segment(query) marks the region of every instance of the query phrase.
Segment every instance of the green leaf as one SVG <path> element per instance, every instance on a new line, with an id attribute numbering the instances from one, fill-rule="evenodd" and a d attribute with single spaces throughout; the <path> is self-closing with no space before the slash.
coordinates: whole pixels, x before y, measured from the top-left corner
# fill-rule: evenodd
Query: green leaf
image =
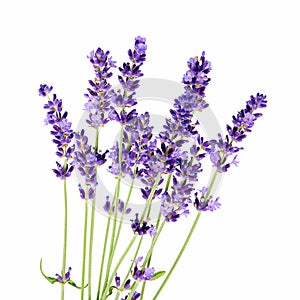
<path id="1" fill-rule="evenodd" d="M 67 282 L 69 284 L 74 287 L 78 289 L 81 289 L 81 286 L 77 286 L 75 282 L 69 279 Z M 87 284 L 83 287 L 85 288 L 89 285 Z"/>
<path id="2" fill-rule="evenodd" d="M 41 257 L 40 264 L 40 271 L 44 278 L 52 284 L 56 283 L 54 282 L 59 282 L 57 279 L 52 277 L 46 276 L 42 269 L 42 259 Z"/>
<path id="3" fill-rule="evenodd" d="M 166 272 L 167 271 L 159 271 L 155 273 L 154 273 L 153 277 L 148 281 L 153 281 L 163 276 Z"/>
<path id="4" fill-rule="evenodd" d="M 111 286 L 108 291 L 108 293 L 105 298 L 106 299 L 113 293 L 113 289 L 115 289 L 119 291 L 119 289 L 115 286 Z"/>

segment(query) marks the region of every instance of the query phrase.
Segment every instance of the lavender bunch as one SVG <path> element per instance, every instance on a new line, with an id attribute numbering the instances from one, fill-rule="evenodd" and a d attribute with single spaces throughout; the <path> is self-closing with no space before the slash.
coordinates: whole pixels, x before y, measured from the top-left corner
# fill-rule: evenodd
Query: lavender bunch
<path id="1" fill-rule="evenodd" d="M 147 44 L 145 38 L 136 36 L 133 48 L 128 50 L 129 61 L 117 68 L 120 72 L 118 79 L 121 85 L 121 90 L 114 90 L 109 82 L 113 74 L 112 69 L 117 67 L 109 52 L 100 48 L 91 52 L 88 58 L 95 72 L 95 78 L 89 81 L 84 108 L 88 112 L 87 124 L 96 131 L 94 145 L 90 145 L 84 130 L 75 133 L 60 100 L 54 95 L 50 98 L 52 87 L 40 85 L 39 95 L 49 98 L 44 107 L 48 111 L 45 123 L 52 126 L 53 141 L 57 148 L 56 154 L 63 162 L 56 162 L 57 168 L 53 170 L 56 176 L 64 181 L 65 216 L 63 260 L 61 274 L 55 274 L 56 278 L 46 276 L 41 269 L 43 276 L 52 283 L 57 282 L 61 283 L 61 300 L 64 300 L 64 284 L 68 283 L 81 290 L 80 300 L 84 300 L 86 287 L 88 287 L 88 300 L 92 299 L 93 242 L 95 222 L 95 199 L 99 189 L 97 177 L 99 167 L 110 161 L 106 170 L 115 176 L 116 184 L 113 197 L 106 196 L 103 207 L 108 214 L 102 248 L 100 263 L 96 300 L 105 300 L 115 293 L 115 300 L 143 300 L 147 283 L 166 275 L 153 299 L 157 298 L 169 279 L 183 254 L 199 221 L 202 212 L 218 210 L 221 206 L 219 199 L 212 192 L 218 174 L 227 172 L 231 166 L 238 164 L 237 157 L 238 152 L 243 149 L 240 144 L 252 130 L 255 122 L 262 114 L 256 110 L 267 107 L 266 96 L 258 93 L 247 101 L 245 107 L 232 118 L 232 124 L 226 126 L 227 135 L 218 134 L 217 139 L 207 140 L 199 133 L 199 122 L 194 119 L 195 113 L 203 111 L 209 105 L 206 101 L 206 89 L 211 80 L 208 76 L 211 70 L 211 63 L 205 58 L 205 52 L 188 60 L 187 69 L 182 78 L 184 92 L 174 99 L 173 106 L 161 132 L 155 136 L 148 111 L 140 114 L 133 107 L 137 104 L 136 93 L 142 74 L 141 68 L 146 59 Z M 75 168 L 84 179 L 84 187 L 79 183 L 79 197 L 84 200 L 84 216 L 81 287 L 77 286 L 70 278 L 71 267 L 66 271 L 67 211 L 66 180 Z M 163 228 L 195 213 L 196 217 L 189 231 L 180 251 L 168 272 L 158 271 L 151 264 Z M 110 122 L 117 122 L 120 126 L 120 138 L 110 149 L 102 153 L 99 149 L 99 128 Z M 122 229 L 124 215 L 134 213 L 131 221 L 130 238 L 120 257 L 116 259 L 116 249 L 121 247 L 119 240 Z M 134 212 L 129 206 L 134 184 L 137 180 L 142 184 L 140 198 L 145 204 L 142 213 Z M 214 169 L 214 174 L 209 185 L 198 189 L 204 159 L 209 159 Z M 126 176 L 130 177 L 131 183 L 127 197 L 121 194 L 121 178 Z M 159 200 L 160 210 L 156 222 L 151 221 L 153 200 Z M 121 266 L 126 260 L 130 263 L 125 276 L 119 276 Z M 87 228 L 89 200 L 92 204 L 89 232 Z M 86 258 L 88 258 L 87 275 L 88 284 L 86 285 Z M 87 240 L 89 236 L 89 246 L 87 254 Z M 132 254 L 131 249 L 136 246 L 136 250 Z M 120 218 L 119 226 L 116 222 Z M 138 290 L 140 283 L 142 288 Z"/>

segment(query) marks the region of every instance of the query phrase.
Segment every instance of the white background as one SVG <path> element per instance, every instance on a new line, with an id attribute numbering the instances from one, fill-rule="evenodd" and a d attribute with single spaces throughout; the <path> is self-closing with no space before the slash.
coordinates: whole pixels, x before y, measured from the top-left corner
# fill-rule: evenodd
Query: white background
<path id="1" fill-rule="evenodd" d="M 145 76 L 180 81 L 189 56 L 200 55 L 203 49 L 214 67 L 211 73 L 212 82 L 207 90 L 207 100 L 221 123 L 225 126 L 250 95 L 259 91 L 268 95 L 269 106 L 244 144 L 245 150 L 239 155 L 240 165 L 227 174 L 220 192 L 222 209 L 212 214 L 208 213 L 204 215 L 182 260 L 159 299 L 244 299 L 280 299 L 299 300 L 300 261 L 299 230 L 299 109 L 299 16 L 296 1 L 181 1 L 34 1 L 0 2 L 1 45 L 0 52 L 1 119 L 1 193 L 0 226 L 1 239 L 0 272 L 1 299 L 59 299 L 59 286 L 47 283 L 39 273 L 39 259 L 43 256 L 45 273 L 52 275 L 59 271 L 61 263 L 62 215 L 62 185 L 51 172 L 55 160 L 54 147 L 50 141 L 49 128 L 43 127 L 44 111 L 42 107 L 44 99 L 39 98 L 37 92 L 40 82 L 53 85 L 57 94 L 62 98 L 75 125 L 81 116 L 84 100 L 83 95 L 93 72 L 86 57 L 90 50 L 100 47 L 111 50 L 112 55 L 119 63 L 124 61 L 136 35 L 146 36 L 148 45 L 147 61 L 143 67 Z M 72 278 L 79 283 L 83 208 L 73 181 L 70 194 L 70 227 L 68 264 L 73 266 Z M 166 267 L 181 245 L 181 232 L 190 225 L 187 220 L 166 229 L 155 268 Z M 79 298 L 79 292 L 67 288 L 66 300 Z M 97 218 L 97 235 L 101 236 L 104 226 L 104 219 Z"/>

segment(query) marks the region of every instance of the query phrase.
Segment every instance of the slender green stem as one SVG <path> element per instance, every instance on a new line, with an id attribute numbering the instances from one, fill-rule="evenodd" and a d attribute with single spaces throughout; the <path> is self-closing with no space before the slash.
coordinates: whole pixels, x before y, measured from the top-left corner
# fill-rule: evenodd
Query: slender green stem
<path id="1" fill-rule="evenodd" d="M 111 284 L 118 269 L 126 256 L 134 243 L 136 238 L 137 238 L 137 234 L 135 234 L 131 240 L 120 258 L 117 263 L 115 267 L 112 272 L 108 282 L 105 287 L 101 296 L 101 300 L 105 300 L 106 299 L 106 295 L 108 291 L 109 287 Z"/>
<path id="2" fill-rule="evenodd" d="M 165 190 L 165 192 L 167 192 L 169 188 L 172 176 L 172 174 L 169 174 L 168 178 L 167 179 Z M 142 284 L 142 288 L 141 293 L 140 300 L 142 300 L 144 296 L 145 290 L 146 285 L 147 281 L 144 281 Z M 158 228 L 160 223 L 161 215 L 160 211 L 158 217 L 156 224 L 156 228 Z M 151 255 L 149 258 L 147 263 L 147 267 L 151 266 L 150 265 L 153 253 L 153 251 Z"/>
<path id="3" fill-rule="evenodd" d="M 210 183 L 207 191 L 205 196 L 205 200 L 207 200 L 210 195 L 210 194 L 215 182 L 215 180 L 218 174 L 217 170 L 215 170 L 213 177 Z"/>
<path id="4" fill-rule="evenodd" d="M 67 194 L 67 187 L 66 180 L 65 178 L 63 182 L 64 188 L 64 230 L 63 249 L 62 268 L 62 275 L 61 294 L 61 300 L 64 300 L 64 284 L 65 278 L 66 264 L 66 260 L 67 242 L 67 233 L 68 215 Z"/>
<path id="5" fill-rule="evenodd" d="M 114 215 L 113 226 L 111 234 L 110 239 L 109 253 L 106 268 L 106 274 L 105 276 L 103 289 L 105 289 L 107 285 L 108 280 L 112 262 L 113 261 L 114 251 L 114 243 L 115 239 L 116 227 L 117 216 L 115 215 Z M 113 204 L 115 212 L 113 213 L 116 214 L 118 208 L 117 207 L 116 203 L 117 203 L 116 199 L 118 199 L 118 191 L 120 187 L 120 178 L 119 176 L 118 180 L 114 194 L 114 199 Z"/>
<path id="6" fill-rule="evenodd" d="M 123 223 L 124 215 L 128 206 L 129 201 L 132 193 L 134 182 L 135 179 L 132 179 L 131 185 L 128 193 L 127 198 L 125 203 L 123 213 L 122 211 L 121 218 L 119 224 L 115 241 L 114 248 L 114 252 L 115 250 L 117 245 L 121 230 Z"/>
<path id="7" fill-rule="evenodd" d="M 96 128 L 95 144 L 95 151 L 97 154 L 99 147 L 98 145 L 99 141 L 99 128 Z"/>
<path id="8" fill-rule="evenodd" d="M 84 219 L 84 223 L 83 242 L 83 248 L 82 265 L 82 269 L 81 288 L 81 300 L 85 299 L 84 298 L 84 294 L 85 278 L 86 260 L 86 252 L 87 236 L 87 232 L 88 214 L 88 201 L 89 200 L 85 199 L 85 206 Z M 86 195 L 88 194 L 87 187 L 86 189 Z"/>
<path id="9" fill-rule="evenodd" d="M 92 199 L 91 219 L 90 226 L 90 231 L 89 248 L 89 252 L 88 271 L 88 300 L 91 300 L 91 290 L 92 268 L 92 261 L 93 243 L 94 230 L 95 216 L 95 199 L 96 198 Z"/>
<path id="10" fill-rule="evenodd" d="M 153 197 L 157 187 L 160 179 L 161 177 L 161 173 L 158 173 L 156 180 L 152 188 L 151 189 L 150 193 L 146 202 L 146 204 L 144 210 L 140 219 L 140 221 L 144 220 L 146 213 L 150 212 L 148 211 L 151 206 L 152 200 Z"/>
<path id="11" fill-rule="evenodd" d="M 152 240 L 151 246 L 150 247 L 144 260 L 143 267 L 143 269 L 146 265 L 153 252 L 154 247 L 162 231 L 162 229 L 163 229 L 166 222 L 164 221 L 163 221 L 155 235 Z"/>
<path id="12" fill-rule="evenodd" d="M 124 286 L 124 285 L 129 276 L 130 273 L 133 268 L 133 266 L 134 264 L 139 251 L 142 244 L 144 235 L 143 234 L 140 238 L 140 240 L 136 249 L 135 253 L 133 257 L 132 262 L 125 277 L 124 276 L 124 280 L 122 286 L 123 288 Z"/>
<path id="13" fill-rule="evenodd" d="M 92 286 L 92 282 L 91 284 L 92 278 L 92 265 L 93 241 L 94 234 L 95 216 L 95 212 L 96 208 L 95 206 L 96 198 L 96 194 L 95 196 L 92 200 L 91 218 L 90 225 L 90 231 L 89 248 L 89 252 L 88 271 L 88 300 L 91 300 Z M 99 131 L 98 127 L 96 130 L 95 143 L 94 149 L 95 147 L 95 153 L 99 152 L 98 151 Z M 97 168 L 96 170 L 96 177 L 97 175 Z M 95 189 L 95 195 L 96 193 L 96 187 Z"/>
<path id="14" fill-rule="evenodd" d="M 100 298 L 100 292 L 102 280 L 104 264 L 106 252 L 108 236 L 110 227 L 111 220 L 111 216 L 109 214 L 108 218 L 107 223 L 105 236 L 103 248 L 102 253 L 101 265 L 100 269 L 98 285 L 97 296 L 97 298 L 95 299 L 99 300 Z"/>
<path id="15" fill-rule="evenodd" d="M 109 277 L 109 273 L 112 264 L 116 246 L 116 242 L 115 238 L 116 234 L 117 219 L 118 213 L 118 204 L 120 193 L 120 188 L 122 173 L 121 164 L 122 166 L 122 151 L 123 137 L 124 127 L 122 124 L 121 129 L 119 141 L 119 145 L 118 160 L 120 167 L 120 169 L 114 194 L 113 204 L 114 208 L 114 215 L 113 226 L 112 230 L 110 243 L 109 254 L 106 269 L 106 274 L 104 282 L 104 290 L 107 285 L 108 277 Z"/>
<path id="16" fill-rule="evenodd" d="M 198 212 L 196 218 L 188 235 L 176 259 L 167 275 L 153 299 L 153 300 L 157 299 L 158 296 L 164 287 L 167 282 L 169 278 L 173 272 L 177 264 L 185 250 L 195 229 L 199 220 L 200 216 L 201 216 L 201 212 Z"/>

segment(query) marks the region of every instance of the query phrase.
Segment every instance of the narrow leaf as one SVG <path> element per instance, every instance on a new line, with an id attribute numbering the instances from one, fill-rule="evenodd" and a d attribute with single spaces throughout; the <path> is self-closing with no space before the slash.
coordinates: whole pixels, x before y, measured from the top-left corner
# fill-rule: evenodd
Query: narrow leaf
<path id="1" fill-rule="evenodd" d="M 149 280 L 152 281 L 153 281 L 163 276 L 166 272 L 167 271 L 159 271 L 155 273 L 154 273 L 153 277 Z"/>
<path id="2" fill-rule="evenodd" d="M 52 284 L 56 283 L 54 282 L 59 282 L 57 279 L 52 277 L 46 276 L 42 269 L 42 259 L 41 257 L 40 264 L 40 271 L 44 278 Z"/>
<path id="3" fill-rule="evenodd" d="M 69 284 L 74 287 L 78 289 L 81 289 L 81 286 L 75 285 L 77 284 L 73 281 L 69 279 L 67 282 Z M 83 287 L 85 288 L 89 285 L 87 284 Z"/>

